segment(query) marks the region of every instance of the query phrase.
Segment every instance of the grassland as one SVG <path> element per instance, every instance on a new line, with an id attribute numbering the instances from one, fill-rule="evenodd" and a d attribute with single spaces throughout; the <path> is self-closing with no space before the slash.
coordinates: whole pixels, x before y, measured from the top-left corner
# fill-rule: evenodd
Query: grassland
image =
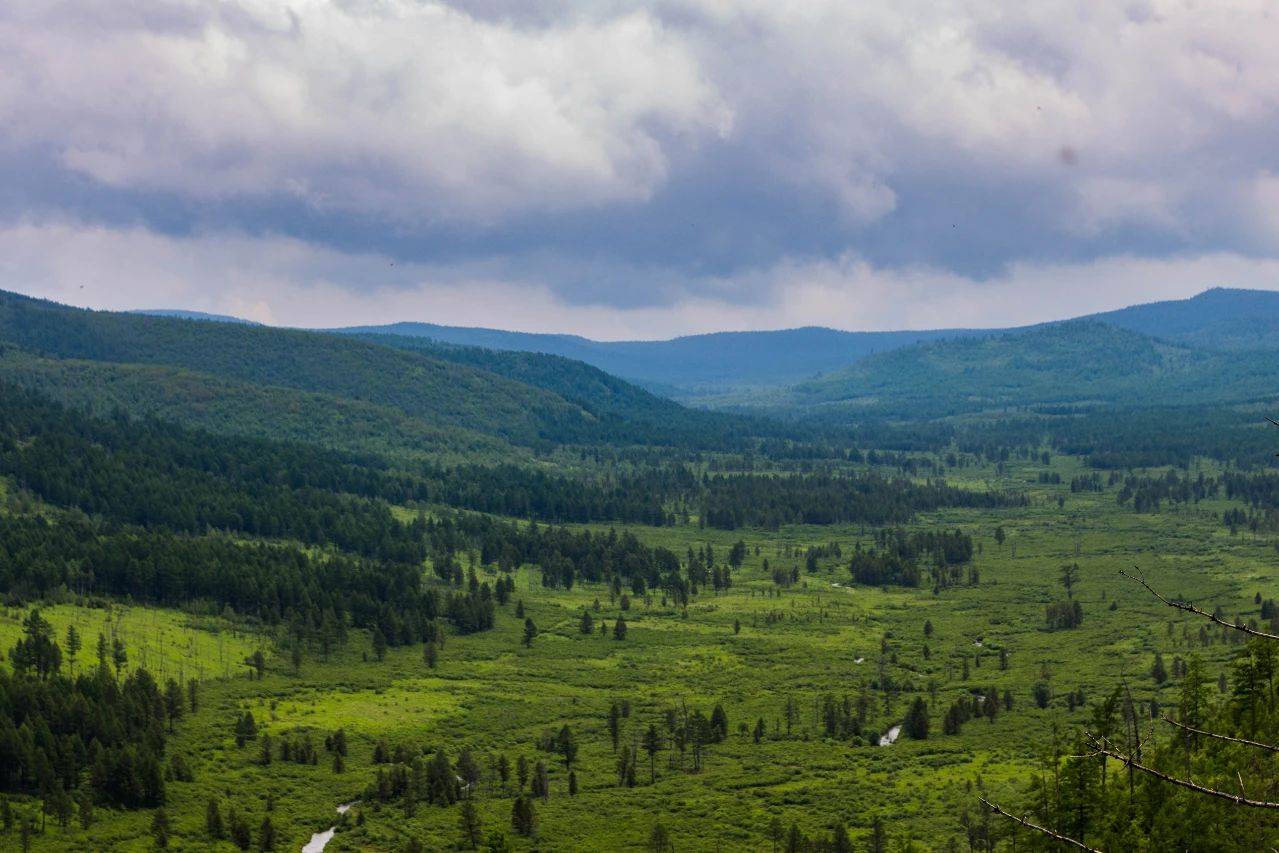
<path id="1" fill-rule="evenodd" d="M 976 788 L 1015 802 L 1055 731 L 1064 737 L 1087 719 L 1087 709 L 1068 710 L 1064 695 L 1080 688 L 1092 702 L 1126 679 L 1140 699 L 1175 701 L 1176 684 L 1157 687 L 1148 675 L 1154 654 L 1203 657 L 1215 675 L 1233 648 L 1218 640 L 1200 647 L 1197 624 L 1185 621 L 1117 574 L 1137 566 L 1156 587 L 1231 614 L 1255 614 L 1254 593 L 1274 595 L 1279 558 L 1269 537 L 1231 534 L 1218 521 L 1224 500 L 1150 515 L 1117 508 L 1114 492 L 1071 494 L 1067 485 L 1039 485 L 1041 466 L 1028 464 L 961 472 L 954 478 L 1026 489 L 1029 507 L 995 511 L 952 510 L 918 518 L 917 528 L 961 528 L 977 537 L 980 584 L 946 590 L 848 587 L 846 560 L 827 560 L 779 595 L 763 565 L 805 566 L 795 549 L 837 541 L 845 552 L 871 536 L 856 526 L 738 531 L 630 527 L 643 540 L 682 552 L 709 542 L 721 560 L 738 537 L 748 543 L 748 558 L 726 594 L 703 593 L 686 609 L 632 600 L 625 641 L 577 630 L 583 607 L 612 624 L 620 610 L 602 585 L 548 591 L 532 566 L 519 570 L 516 594 L 541 632 L 526 649 L 513 603 L 501 611 L 495 631 L 449 639 L 436 670 L 425 667 L 420 646 L 393 649 L 378 663 L 360 632 L 326 663 L 309 656 L 296 674 L 285 656 L 273 657 L 264 681 L 237 676 L 204 681 L 200 709 L 180 726 L 170 748 L 189 759 L 196 781 L 168 785 L 173 849 L 209 850 L 204 830 L 204 807 L 211 796 L 237 808 L 256 829 L 269 805 L 282 850 L 299 850 L 312 832 L 334 823 L 334 805 L 359 798 L 373 776 L 372 751 L 377 740 L 475 752 L 488 774 L 475 795 L 485 834 L 500 828 L 518 850 L 641 850 L 655 821 L 666 825 L 679 851 L 771 850 L 766 830 L 773 817 L 815 833 L 841 820 L 860 841 L 878 816 L 893 836 L 935 850 L 963 837 L 962 813 L 974 811 Z M 606 715 L 612 701 L 630 702 L 621 740 L 629 745 L 669 707 L 726 708 L 730 738 L 710 748 L 701 773 L 673 768 L 669 749 L 657 754 L 654 784 L 644 754 L 636 788 L 619 788 Z M 328 850 L 401 850 L 411 836 L 436 850 L 458 843 L 458 809 L 420 805 L 413 815 L 367 802 L 354 809 Z M 931 700 L 932 737 L 883 747 L 823 738 L 814 705 L 823 694 L 857 696 L 872 698 L 870 728 L 880 731 L 899 721 L 914 695 Z M 215 637 L 177 615 L 129 607 L 120 618 L 123 634 L 158 662 L 191 673 L 197 659 L 214 675 Z M 235 747 L 232 726 L 242 710 L 250 710 L 273 736 L 308 731 L 317 742 L 341 726 L 352 740 L 345 772 L 336 774 L 322 750 L 319 765 L 259 764 L 258 746 Z M 36 850 L 150 850 L 150 813 L 101 812 L 91 830 L 54 827 L 36 839 Z M 510 830 L 511 797 L 489 769 L 498 753 L 548 763 L 552 796 L 537 805 L 538 839 L 519 839 Z M 967 724 L 959 736 L 941 735 L 941 715 L 956 696 L 987 684 L 1012 691 L 1014 711 Z M 1045 605 L 1063 595 L 1058 579 L 1063 563 L 1078 563 L 1085 620 L 1076 630 L 1049 632 L 1043 628 Z M 570 798 L 563 763 L 535 746 L 540 735 L 568 724 L 577 735 L 579 794 Z M 93 613 L 59 606 L 49 611 L 62 631 L 68 619 L 92 625 Z M 1044 679 L 1056 696 L 1044 711 L 1034 706 L 1030 687 Z M 782 717 L 787 698 L 801 711 L 788 737 Z M 1063 457 L 1051 465 L 1067 481 L 1082 468 Z M 886 673 L 903 688 L 894 695 L 871 687 Z M 766 721 L 767 735 L 760 744 L 742 729 Z M 14 621 L 4 620 L 0 640 L 11 644 Z M 252 638 L 239 639 L 238 657 L 257 646 Z M 1002 547 L 993 538 L 998 526 L 1008 534 Z"/>
<path id="2" fill-rule="evenodd" d="M 97 664 L 96 638 L 101 634 L 110 645 L 116 638 L 124 643 L 129 667 L 144 667 L 161 682 L 171 677 L 179 680 L 224 678 L 243 670 L 243 660 L 257 649 L 272 645 L 270 639 L 220 618 L 195 616 L 161 608 L 104 602 L 102 607 L 94 607 L 65 604 L 39 606 L 42 616 L 52 624 L 60 641 L 66 637 L 68 627 L 74 626 L 84 644 L 77 658 L 77 672 Z M 0 648 L 8 649 L 21 637 L 23 621 L 32 607 L 0 609 Z"/>

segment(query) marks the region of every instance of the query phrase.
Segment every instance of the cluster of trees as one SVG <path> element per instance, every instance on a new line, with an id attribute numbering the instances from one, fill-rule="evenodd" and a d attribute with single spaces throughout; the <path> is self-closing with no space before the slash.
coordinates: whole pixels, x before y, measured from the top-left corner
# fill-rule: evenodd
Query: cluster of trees
<path id="1" fill-rule="evenodd" d="M 939 589 L 960 583 L 963 579 L 963 566 L 970 564 L 974 553 L 974 544 L 971 536 L 960 531 L 926 531 L 908 532 L 899 528 L 883 528 L 875 531 L 874 544 L 866 550 L 858 543 L 850 560 L 849 567 L 853 582 L 866 585 L 886 585 L 919 586 L 927 570 L 930 574 L 933 587 Z M 976 568 L 969 565 L 968 581 L 975 584 L 977 580 Z"/>
<path id="2" fill-rule="evenodd" d="M 616 582 L 631 586 L 640 595 L 645 588 L 668 588 L 673 591 L 687 586 L 679 557 L 667 548 L 646 546 L 632 533 L 577 531 L 566 528 L 503 521 L 483 516 L 459 513 L 426 520 L 422 526 L 438 573 L 460 577 L 460 559 L 467 552 L 477 552 L 480 563 L 496 566 L 506 574 L 525 564 L 540 566 L 544 586 L 570 588 L 577 582 Z"/>
<path id="3" fill-rule="evenodd" d="M 1221 488 L 1221 481 L 1217 478 L 1205 476 L 1202 472 L 1192 478 L 1188 473 L 1181 477 L 1175 469 L 1169 469 L 1163 476 L 1146 476 L 1130 475 L 1125 478 L 1116 498 L 1121 507 L 1130 503 L 1135 512 L 1157 512 L 1163 502 L 1174 504 L 1197 503 L 1204 499 L 1216 496 Z"/>
<path id="4" fill-rule="evenodd" d="M 347 622 L 363 628 L 381 624 L 402 626 L 386 633 L 390 643 L 415 641 L 427 621 L 445 614 L 448 604 L 435 589 L 421 590 L 421 570 L 412 565 L 331 554 L 312 554 L 287 545 L 237 542 L 217 536 L 194 537 L 134 527 L 97 524 L 72 514 L 53 521 L 43 517 L 0 517 L 0 585 L 13 598 L 37 598 L 64 588 L 75 592 L 129 596 L 138 601 L 174 606 L 198 605 L 255 616 L 270 624 L 292 622 L 304 636 L 315 638 L 324 648 L 342 640 Z"/>
<path id="5" fill-rule="evenodd" d="M 988 508 L 1026 505 L 1025 495 L 996 492 L 979 492 L 951 486 L 940 480 L 919 483 L 905 478 L 889 479 L 874 473 L 857 475 L 818 474 L 802 476 L 752 474 L 706 476 L 701 517 L 708 526 L 732 530 L 748 525 L 774 529 L 783 524 L 812 524 L 825 525 L 850 522 L 882 525 L 903 523 L 911 520 L 917 512 L 947 507 L 971 507 Z"/>
<path id="6" fill-rule="evenodd" d="M 11 653 L 12 673 L 0 669 L 0 790 L 38 796 L 44 801 L 44 810 L 64 826 L 71 820 L 73 805 L 79 808 L 82 822 L 91 820 L 94 803 L 127 808 L 154 807 L 165 802 L 165 774 L 190 779 L 189 769 L 175 756 L 168 766 L 164 761 L 165 737 L 196 697 L 196 689 L 185 690 L 172 679 L 163 690 L 145 668 L 122 675 L 103 637 L 98 638 L 98 664 L 73 678 L 63 672 L 63 652 L 50 623 L 35 609 L 24 620 L 22 639 Z"/>
<path id="7" fill-rule="evenodd" d="M 47 402 L 33 394 L 0 386 L 0 471 L 52 504 L 75 508 L 113 522 L 194 533 L 216 528 L 269 537 L 287 537 L 311 544 L 328 544 L 381 560 L 416 563 L 425 557 L 419 531 L 396 521 L 385 503 L 333 491 L 345 485 L 338 465 L 326 465 L 312 453 L 267 442 L 213 436 L 158 422 L 139 422 L 123 417 L 99 420 Z M 321 469 L 316 475 L 305 472 L 312 461 Z"/>
<path id="8" fill-rule="evenodd" d="M 977 688 L 955 699 L 947 711 L 943 719 L 943 733 L 947 735 L 959 735 L 963 725 L 971 720 L 984 717 L 992 723 L 1000 711 L 1001 701 L 999 691 L 993 687 Z M 1013 706 L 1013 698 L 1010 690 L 1004 690 L 1002 701 L 1004 710 L 1011 711 Z"/>

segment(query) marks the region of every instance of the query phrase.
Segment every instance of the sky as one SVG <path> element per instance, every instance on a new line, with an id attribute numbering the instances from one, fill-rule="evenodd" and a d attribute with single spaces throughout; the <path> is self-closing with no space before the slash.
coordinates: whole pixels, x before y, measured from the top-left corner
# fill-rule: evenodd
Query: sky
<path id="1" fill-rule="evenodd" d="M 0 4 L 0 288 L 100 309 L 187 308 L 282 325 L 321 327 L 408 321 L 576 333 L 599 339 L 662 338 L 697 332 L 821 325 L 850 330 L 1015 325 L 1194 294 L 1214 285 L 1279 290 L 1279 14 L 1267 1 L 1067 2 L 664 0 L 650 3 L 558 0 L 7 0 Z"/>

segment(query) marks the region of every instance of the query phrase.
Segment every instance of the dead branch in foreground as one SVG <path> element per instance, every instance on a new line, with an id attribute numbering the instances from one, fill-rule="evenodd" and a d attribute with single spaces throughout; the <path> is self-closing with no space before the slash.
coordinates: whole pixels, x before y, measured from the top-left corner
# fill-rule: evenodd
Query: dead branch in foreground
<path id="1" fill-rule="evenodd" d="M 1179 722 L 1166 716 L 1161 719 L 1166 723 L 1191 733 L 1221 740 L 1240 744 L 1275 752 L 1279 752 L 1279 746 L 1251 740 L 1229 736 L 1214 732 L 1198 729 Z"/>
<path id="2" fill-rule="evenodd" d="M 1204 617 L 1217 624 L 1254 636 L 1272 640 L 1279 641 L 1279 635 L 1271 634 L 1223 620 L 1215 615 L 1185 602 L 1172 601 L 1166 598 L 1154 589 L 1142 578 L 1131 575 L 1120 569 L 1119 574 L 1142 585 L 1161 602 L 1167 606 Z"/>
<path id="3" fill-rule="evenodd" d="M 978 797 L 979 801 L 993 812 L 1001 815 L 1021 825 L 1079 849 L 1096 853 L 1103 853 L 1105 852 L 1091 847 L 1079 841 L 1033 823 L 1024 817 L 1019 817 L 1006 811 L 999 806 L 987 800 L 983 797 Z"/>
<path id="4" fill-rule="evenodd" d="M 1240 781 L 1241 793 L 1237 795 L 1200 785 L 1191 781 L 1167 774 L 1138 762 L 1130 756 L 1115 751 L 1109 747 L 1109 743 L 1100 741 L 1089 732 L 1085 732 L 1085 737 L 1096 754 L 1109 756 L 1132 768 L 1167 782 L 1207 796 L 1225 800 L 1235 804 L 1257 808 L 1279 809 L 1279 802 L 1262 801 L 1249 799 L 1244 795 Z"/>

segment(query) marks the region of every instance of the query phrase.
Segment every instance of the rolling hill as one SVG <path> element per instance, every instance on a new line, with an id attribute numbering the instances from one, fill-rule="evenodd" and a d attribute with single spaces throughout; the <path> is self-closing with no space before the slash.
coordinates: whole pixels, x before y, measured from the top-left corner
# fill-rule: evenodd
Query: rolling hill
<path id="1" fill-rule="evenodd" d="M 1221 288 L 1213 288 L 1188 299 L 1156 302 L 1093 315 L 1088 318 L 1147 335 L 1191 346 L 1221 350 L 1242 350 L 1279 348 L 1279 292 Z"/>
<path id="2" fill-rule="evenodd" d="M 797 385 L 772 404 L 775 409 L 850 416 L 856 413 L 896 417 L 940 417 L 988 410 L 1052 405 L 1095 406 L 1223 404 L 1273 399 L 1279 392 L 1274 378 L 1279 369 L 1279 351 L 1257 351 L 1245 355 L 1197 349 L 1158 339 L 1092 319 L 1051 324 L 1014 333 L 917 345 L 868 358 L 850 367 Z"/>
<path id="3" fill-rule="evenodd" d="M 402 446 L 447 431 L 453 443 L 491 445 L 479 437 L 528 446 L 552 442 L 582 443 L 678 440 L 699 424 L 713 421 L 722 431 L 734 432 L 730 416 L 688 413 L 682 407 L 592 370 L 593 393 L 572 378 L 552 379 L 557 368 L 570 374 L 587 368 L 567 362 L 508 370 L 509 376 L 484 368 L 481 357 L 444 359 L 421 348 L 391 347 L 353 337 L 253 325 L 83 310 L 0 292 L 0 340 L 13 346 L 2 369 L 34 387 L 57 387 L 60 398 L 102 406 L 120 405 L 131 411 L 199 419 L 212 408 L 222 411 L 225 424 L 256 418 L 261 429 L 341 435 L 348 417 L 362 424 L 361 432 L 389 438 L 400 433 Z M 637 436 L 629 420 L 652 430 Z M 578 389 L 571 401 L 555 390 Z M 541 385 L 520 380 L 538 373 Z M 334 408 L 316 421 L 315 409 Z M 276 412 L 284 422 L 262 412 Z"/>

